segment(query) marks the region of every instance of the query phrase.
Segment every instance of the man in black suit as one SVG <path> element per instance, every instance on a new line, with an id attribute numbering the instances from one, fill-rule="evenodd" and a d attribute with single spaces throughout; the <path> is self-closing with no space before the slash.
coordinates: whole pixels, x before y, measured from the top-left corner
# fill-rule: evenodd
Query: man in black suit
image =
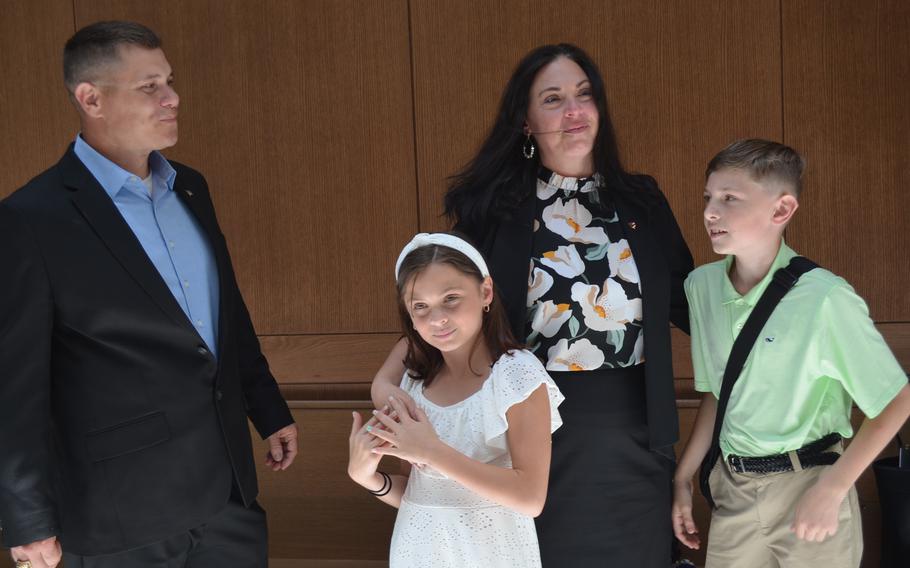
<path id="1" fill-rule="evenodd" d="M 273 470 L 288 468 L 297 453 L 297 428 L 264 358 L 238 287 L 203 175 L 157 153 L 177 143 L 177 98 L 170 66 L 153 31 L 130 22 L 100 22 L 77 31 L 64 50 L 64 80 L 81 120 L 81 133 L 59 162 L 0 203 L 0 520 L 3 540 L 20 566 L 54 567 L 63 555 L 66 567 L 258 567 L 267 565 L 265 514 L 256 502 L 257 484 L 247 418 L 271 445 L 266 461 Z"/>

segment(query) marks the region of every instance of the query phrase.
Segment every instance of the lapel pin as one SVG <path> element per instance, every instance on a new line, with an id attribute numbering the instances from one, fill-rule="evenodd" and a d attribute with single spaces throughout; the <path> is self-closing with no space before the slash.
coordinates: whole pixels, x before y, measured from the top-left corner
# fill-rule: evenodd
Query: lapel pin
<path id="1" fill-rule="evenodd" d="M 636 230 L 637 228 L 637 224 L 634 220 L 628 222 L 628 226 L 633 230 Z"/>
<path id="2" fill-rule="evenodd" d="M 189 190 L 184 190 L 185 193 L 190 197 L 194 196 L 193 195 L 193 192 Z"/>

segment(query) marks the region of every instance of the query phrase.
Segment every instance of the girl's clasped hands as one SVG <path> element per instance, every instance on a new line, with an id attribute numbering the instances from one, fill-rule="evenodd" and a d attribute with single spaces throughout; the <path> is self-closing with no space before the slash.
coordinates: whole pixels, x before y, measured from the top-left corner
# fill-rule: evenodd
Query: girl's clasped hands
<path id="1" fill-rule="evenodd" d="M 353 422 L 349 441 L 350 457 L 348 472 L 355 481 L 368 479 L 375 474 L 382 456 L 391 455 L 419 467 L 431 461 L 431 457 L 443 445 L 425 413 L 411 403 L 410 407 L 398 396 L 389 396 L 389 404 L 378 410 L 373 410 L 373 416 L 365 422 L 358 411 L 353 412 Z"/>

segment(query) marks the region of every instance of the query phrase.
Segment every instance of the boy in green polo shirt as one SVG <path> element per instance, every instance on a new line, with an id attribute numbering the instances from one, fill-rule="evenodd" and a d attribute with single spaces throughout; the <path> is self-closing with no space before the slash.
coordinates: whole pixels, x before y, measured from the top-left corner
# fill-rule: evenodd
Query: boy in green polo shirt
<path id="1" fill-rule="evenodd" d="M 861 522 L 854 481 L 896 434 L 910 413 L 910 389 L 904 372 L 872 323 L 865 303 L 843 279 L 819 267 L 804 274 L 778 305 L 763 328 L 732 390 L 718 440 L 722 456 L 711 471 L 710 487 L 715 503 L 708 542 L 707 566 L 729 568 L 792 566 L 859 567 L 862 551 Z M 692 352 L 696 390 L 704 393 L 691 436 L 676 471 L 672 520 L 676 537 L 686 546 L 697 549 L 701 542 L 692 515 L 692 479 L 710 446 L 723 375 L 734 340 L 777 269 L 785 267 L 796 253 L 783 242 L 783 232 L 797 208 L 804 160 L 790 147 L 764 140 L 743 140 L 731 144 L 711 160 L 706 171 L 704 222 L 714 250 L 727 258 L 695 269 L 684 283 L 690 309 Z M 854 402 L 868 417 L 845 452 L 838 439 L 853 436 L 849 415 Z"/>

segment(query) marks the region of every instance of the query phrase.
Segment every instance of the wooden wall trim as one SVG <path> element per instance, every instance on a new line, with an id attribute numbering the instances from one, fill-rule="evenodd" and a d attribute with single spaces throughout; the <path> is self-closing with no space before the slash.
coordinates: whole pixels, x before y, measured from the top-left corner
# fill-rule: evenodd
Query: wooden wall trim
<path id="1" fill-rule="evenodd" d="M 368 398 L 368 385 L 400 335 L 393 333 L 369 334 L 267 336 L 259 337 L 263 350 L 279 383 L 290 400 L 364 400 Z M 692 383 L 693 374 L 690 356 L 690 337 L 674 327 L 672 331 L 673 361 L 678 395 L 682 398 L 691 398 L 694 394 Z M 910 322 L 878 323 L 878 328 L 905 370 L 910 370 Z"/>

